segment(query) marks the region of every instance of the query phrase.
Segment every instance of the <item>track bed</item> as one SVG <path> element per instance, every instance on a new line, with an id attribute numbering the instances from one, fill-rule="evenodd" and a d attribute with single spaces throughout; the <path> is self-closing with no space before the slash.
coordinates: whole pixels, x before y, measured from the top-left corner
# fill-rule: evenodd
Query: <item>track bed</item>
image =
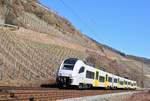
<path id="1" fill-rule="evenodd" d="M 0 101 L 55 101 L 60 99 L 73 98 L 87 96 L 91 96 L 105 94 L 121 92 L 126 92 L 130 90 L 101 90 L 97 89 L 83 90 L 78 90 L 66 89 L 50 88 L 27 87 L 1 87 L 0 90 L 1 88 L 0 97 Z"/>

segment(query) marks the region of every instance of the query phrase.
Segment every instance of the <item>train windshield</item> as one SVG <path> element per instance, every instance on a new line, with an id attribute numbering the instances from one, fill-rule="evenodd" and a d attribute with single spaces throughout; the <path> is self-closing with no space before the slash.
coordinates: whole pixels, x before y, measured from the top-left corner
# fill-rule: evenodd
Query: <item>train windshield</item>
<path id="1" fill-rule="evenodd" d="M 73 70 L 74 66 L 78 59 L 72 58 L 65 60 L 64 63 L 63 69 L 66 70 Z"/>

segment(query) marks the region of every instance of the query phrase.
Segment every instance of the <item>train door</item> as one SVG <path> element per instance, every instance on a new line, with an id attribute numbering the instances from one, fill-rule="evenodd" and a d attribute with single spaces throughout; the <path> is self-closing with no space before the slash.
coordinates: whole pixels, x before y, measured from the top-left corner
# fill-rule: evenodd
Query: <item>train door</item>
<path id="1" fill-rule="evenodd" d="M 112 76 L 112 88 L 114 88 L 114 76 Z"/>
<path id="2" fill-rule="evenodd" d="M 109 87 L 108 86 L 108 75 L 106 73 L 105 80 L 105 88 Z"/>
<path id="3" fill-rule="evenodd" d="M 99 71 L 96 71 L 94 81 L 94 87 L 99 87 Z"/>
<path id="4" fill-rule="evenodd" d="M 123 83 L 123 87 L 125 90 L 126 86 L 126 81 L 124 79 Z"/>
<path id="5" fill-rule="evenodd" d="M 82 66 L 79 70 L 78 72 L 78 76 L 77 77 L 78 83 L 85 83 L 85 67 Z"/>
<path id="6" fill-rule="evenodd" d="M 120 79 L 118 77 L 118 79 L 117 82 L 118 80 L 117 85 L 118 83 L 117 88 L 120 88 Z"/>

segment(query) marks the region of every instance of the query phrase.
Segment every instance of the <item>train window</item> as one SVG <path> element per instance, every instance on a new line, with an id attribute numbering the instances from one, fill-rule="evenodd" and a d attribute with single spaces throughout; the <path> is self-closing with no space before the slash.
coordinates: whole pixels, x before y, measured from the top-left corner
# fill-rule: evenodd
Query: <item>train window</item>
<path id="1" fill-rule="evenodd" d="M 75 65 L 64 64 L 63 69 L 66 70 L 73 70 L 74 66 Z"/>
<path id="2" fill-rule="evenodd" d="M 124 81 L 125 85 L 127 85 L 127 81 Z"/>
<path id="3" fill-rule="evenodd" d="M 94 79 L 94 72 L 88 71 L 86 71 L 86 78 L 93 79 Z"/>
<path id="4" fill-rule="evenodd" d="M 128 82 L 128 86 L 129 85 L 132 83 Z"/>
<path id="5" fill-rule="evenodd" d="M 100 82 L 104 82 L 104 79 L 106 79 L 102 76 L 100 76 L 99 79 Z"/>
<path id="6" fill-rule="evenodd" d="M 112 77 L 108 77 L 108 82 L 112 82 Z"/>
<path id="7" fill-rule="evenodd" d="M 120 85 L 123 85 L 123 81 L 120 81 Z"/>
<path id="8" fill-rule="evenodd" d="M 81 67 L 79 71 L 79 73 L 83 73 L 85 69 L 84 67 Z"/>
<path id="9" fill-rule="evenodd" d="M 134 83 L 134 86 L 136 86 L 136 83 Z"/>
<path id="10" fill-rule="evenodd" d="M 74 58 L 71 58 L 66 60 L 65 59 L 64 64 L 75 64 L 76 63 L 78 59 Z"/>
<path id="11" fill-rule="evenodd" d="M 99 72 L 97 70 L 96 75 L 96 80 L 98 80 Z"/>
<path id="12" fill-rule="evenodd" d="M 114 82 L 115 83 L 117 83 L 117 79 L 115 77 Z"/>
<path id="13" fill-rule="evenodd" d="M 78 59 L 73 58 L 69 58 L 71 59 L 68 59 L 64 61 L 64 65 L 62 69 L 67 70 L 73 70 L 74 66 Z"/>

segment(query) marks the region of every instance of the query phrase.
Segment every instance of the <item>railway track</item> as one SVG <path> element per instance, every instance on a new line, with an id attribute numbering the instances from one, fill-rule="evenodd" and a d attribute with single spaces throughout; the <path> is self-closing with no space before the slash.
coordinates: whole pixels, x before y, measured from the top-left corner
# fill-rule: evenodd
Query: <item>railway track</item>
<path id="1" fill-rule="evenodd" d="M 8 87 L 2 87 L 5 89 L 0 88 L 1 89 L 0 96 L 0 101 L 55 101 L 60 99 L 73 98 L 87 96 L 91 96 L 104 94 L 113 93 L 121 92 L 125 92 L 128 90 L 97 90 L 99 89 L 95 90 L 73 90 L 65 89 L 49 88 L 41 88 L 27 87 L 29 88 L 23 87 L 19 88 L 15 87 L 10 87 L 6 88 Z"/>

